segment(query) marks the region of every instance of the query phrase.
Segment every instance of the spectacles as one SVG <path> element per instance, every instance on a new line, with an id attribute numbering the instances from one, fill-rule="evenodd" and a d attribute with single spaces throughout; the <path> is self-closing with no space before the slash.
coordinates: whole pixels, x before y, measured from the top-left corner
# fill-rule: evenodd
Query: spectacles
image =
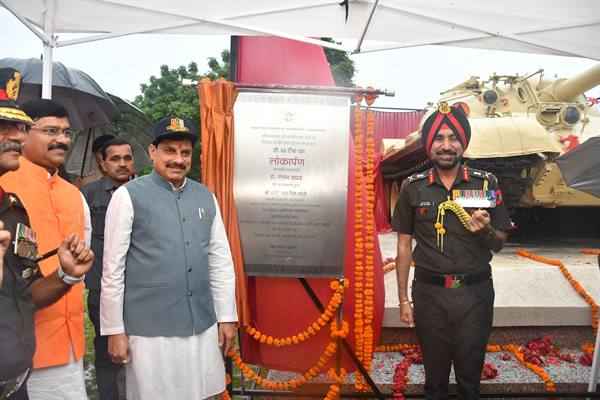
<path id="1" fill-rule="evenodd" d="M 0 134 L 7 134 L 10 130 L 15 128 L 24 133 L 28 132 L 28 126 L 24 123 L 8 121 L 0 121 Z"/>
<path id="2" fill-rule="evenodd" d="M 76 132 L 68 128 L 64 129 L 60 129 L 55 127 L 45 127 L 43 128 L 30 128 L 33 129 L 38 130 L 42 132 L 44 134 L 51 137 L 57 137 L 61 134 L 63 134 L 66 138 L 71 139 L 73 139 L 76 133 Z"/>

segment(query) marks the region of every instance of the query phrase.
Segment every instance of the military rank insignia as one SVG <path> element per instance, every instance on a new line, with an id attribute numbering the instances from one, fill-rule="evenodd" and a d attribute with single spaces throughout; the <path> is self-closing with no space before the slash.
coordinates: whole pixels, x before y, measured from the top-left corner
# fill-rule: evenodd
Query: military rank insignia
<path id="1" fill-rule="evenodd" d="M 441 102 L 439 103 L 438 112 L 445 115 L 446 115 L 450 114 L 451 110 L 451 108 L 447 102 Z"/>
<path id="2" fill-rule="evenodd" d="M 492 208 L 496 207 L 497 203 L 496 191 L 492 190 L 460 190 L 456 189 L 452 191 L 452 199 L 463 208 Z"/>
<path id="3" fill-rule="evenodd" d="M 21 223 L 18 223 L 16 229 L 14 244 L 14 250 L 15 254 L 21 257 L 29 260 L 36 261 L 38 252 L 38 245 L 36 232 L 27 226 Z"/>
<path id="4" fill-rule="evenodd" d="M 171 118 L 170 121 L 170 125 L 165 128 L 169 131 L 178 132 L 188 132 L 189 130 L 187 126 L 185 126 L 185 123 L 183 119 L 179 118 Z"/>

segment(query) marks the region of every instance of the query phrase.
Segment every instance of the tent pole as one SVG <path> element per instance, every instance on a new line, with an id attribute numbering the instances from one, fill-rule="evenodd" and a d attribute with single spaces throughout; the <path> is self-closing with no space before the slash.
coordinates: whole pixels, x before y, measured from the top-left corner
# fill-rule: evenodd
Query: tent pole
<path id="1" fill-rule="evenodd" d="M 355 49 L 352 53 L 355 54 L 360 53 L 362 44 L 365 38 L 368 29 L 371 23 L 373 16 L 378 4 L 379 0 L 375 0 L 368 18 L 362 32 Z"/>
<path id="2" fill-rule="evenodd" d="M 43 61 L 42 84 L 42 98 L 47 99 L 51 99 L 52 95 L 52 72 L 53 48 L 55 44 L 54 31 L 54 22 L 56 7 L 56 0 L 45 0 L 44 25 L 44 33 L 48 40 L 49 41 L 44 41 L 43 48 Z"/>

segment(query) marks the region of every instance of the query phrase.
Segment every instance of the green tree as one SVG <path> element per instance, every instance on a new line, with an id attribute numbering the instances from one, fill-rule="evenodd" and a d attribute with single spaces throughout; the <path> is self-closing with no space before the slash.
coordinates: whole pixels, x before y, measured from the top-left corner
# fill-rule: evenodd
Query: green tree
<path id="1" fill-rule="evenodd" d="M 222 65 L 213 57 L 208 58 L 209 72 L 200 75 L 196 62 L 191 62 L 187 67 L 182 65 L 176 69 L 171 69 L 166 65 L 160 66 L 160 77 L 151 76 L 148 84 L 140 84 L 141 94 L 135 97 L 134 104 L 141 110 L 155 123 L 164 117 L 173 116 L 178 116 L 189 119 L 193 122 L 196 129 L 200 130 L 200 115 L 198 91 L 196 87 L 182 85 L 182 79 L 189 79 L 199 81 L 205 77 L 216 79 L 220 77 L 227 77 L 229 73 L 229 51 L 225 49 L 222 53 Z M 200 140 L 194 148 L 192 168 L 189 178 L 200 180 Z"/>
<path id="2" fill-rule="evenodd" d="M 229 80 L 230 74 L 230 52 L 228 49 L 224 49 L 221 53 L 222 64 L 214 57 L 208 57 L 208 65 L 210 69 L 205 76 L 211 79 L 211 80 L 215 80 L 221 77 L 226 78 L 224 79 Z"/>
<path id="3" fill-rule="evenodd" d="M 354 60 L 350 59 L 347 53 L 343 51 L 324 47 L 324 51 L 335 82 L 337 86 L 348 87 L 353 87 L 355 86 L 353 81 L 356 70 Z M 331 43 L 340 44 L 342 42 L 336 42 L 330 38 L 321 38 L 321 40 Z"/>

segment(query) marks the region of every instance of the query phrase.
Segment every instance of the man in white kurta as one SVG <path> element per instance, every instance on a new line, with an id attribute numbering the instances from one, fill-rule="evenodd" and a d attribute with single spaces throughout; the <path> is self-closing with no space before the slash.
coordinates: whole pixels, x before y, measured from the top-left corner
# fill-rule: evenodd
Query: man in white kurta
<path id="1" fill-rule="evenodd" d="M 140 399 L 202 399 L 221 393 L 225 388 L 223 355 L 234 342 L 236 330 L 235 279 L 231 255 L 217 201 L 205 187 L 184 177 L 190 169 L 192 148 L 197 137 L 190 121 L 178 118 L 167 118 L 157 123 L 155 140 L 149 149 L 154 168 L 151 174 L 126 183 L 114 193 L 107 211 L 105 233 L 104 258 L 100 309 L 102 335 L 109 335 L 109 353 L 114 362 L 126 365 L 127 400 Z"/>

